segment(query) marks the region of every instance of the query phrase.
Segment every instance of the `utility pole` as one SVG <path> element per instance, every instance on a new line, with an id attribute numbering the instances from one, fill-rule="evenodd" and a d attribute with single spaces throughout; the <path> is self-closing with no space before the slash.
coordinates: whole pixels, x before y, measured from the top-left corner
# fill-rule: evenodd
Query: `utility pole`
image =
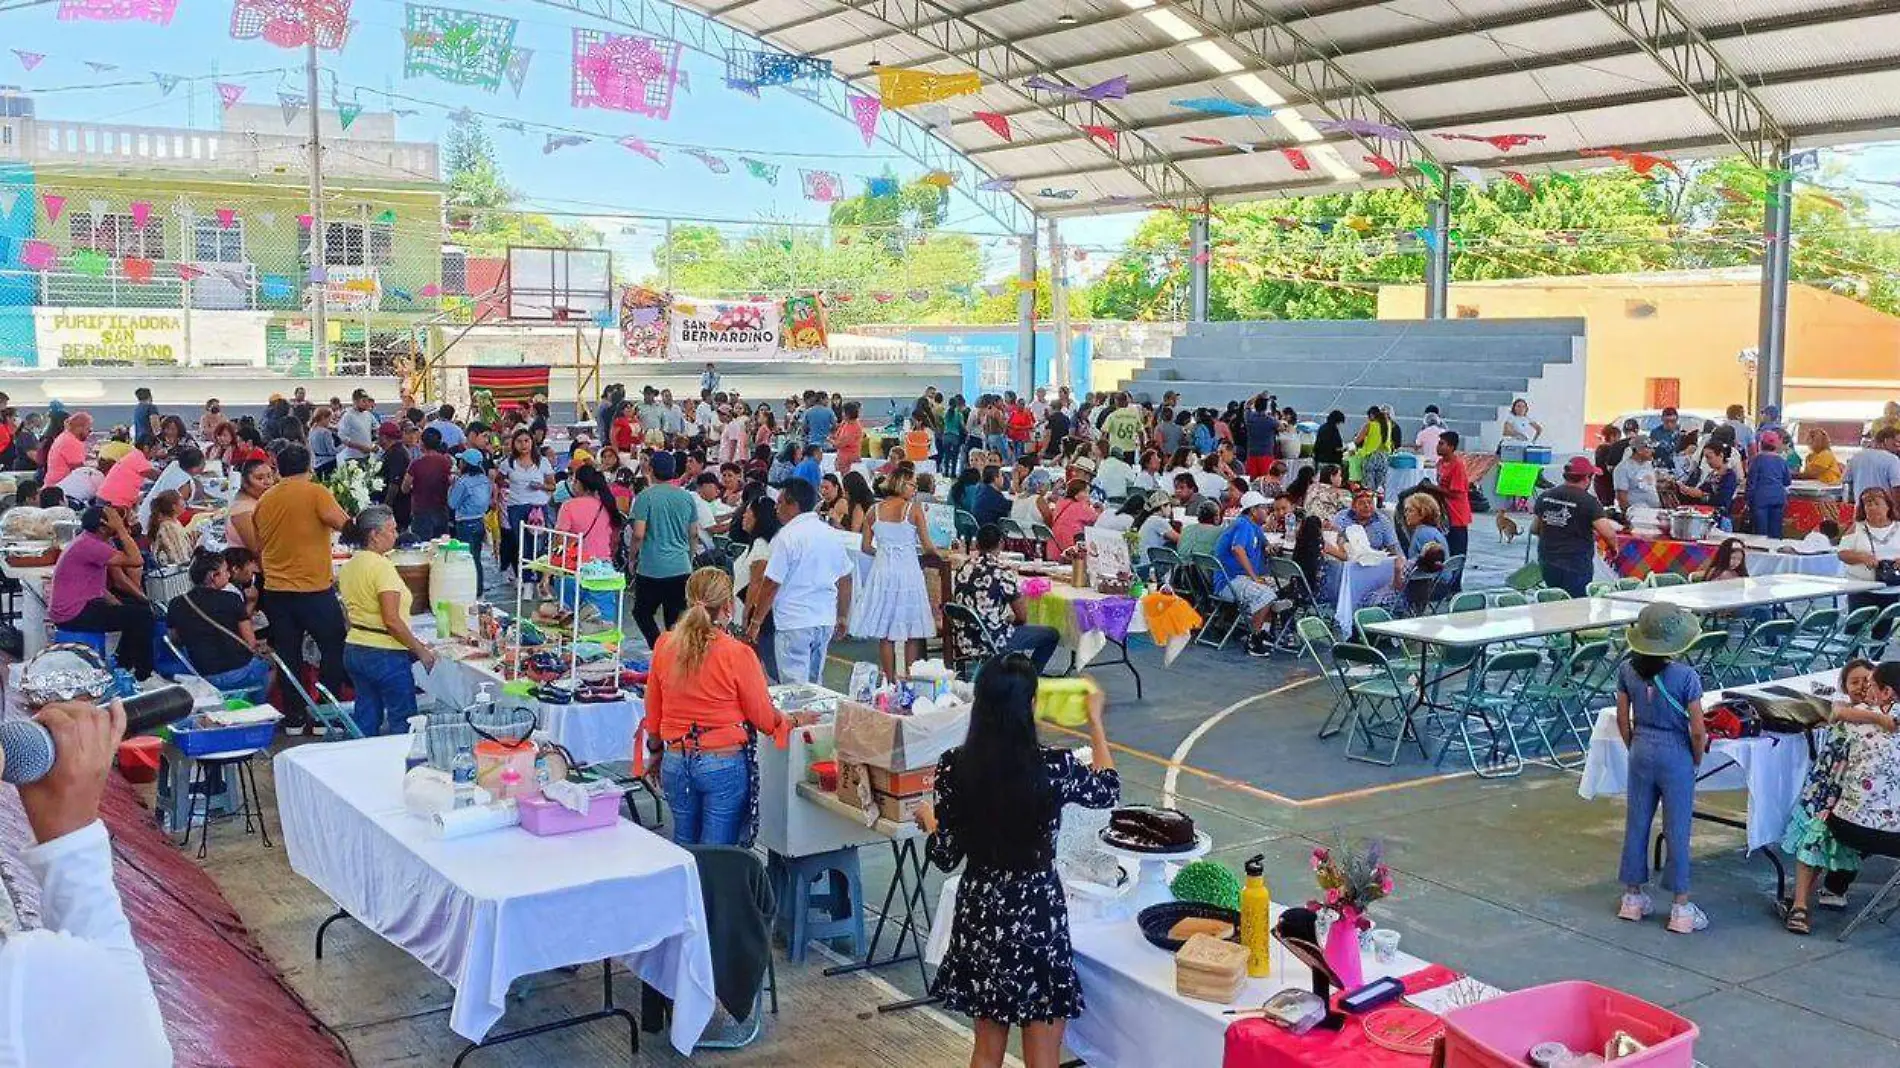
<path id="1" fill-rule="evenodd" d="M 309 186 L 311 230 L 309 281 L 312 333 L 312 374 L 327 374 L 327 271 L 325 251 L 325 226 L 323 212 L 323 183 L 317 27 L 313 3 L 305 18 L 308 37 L 306 49 L 307 105 L 309 120 Z"/>

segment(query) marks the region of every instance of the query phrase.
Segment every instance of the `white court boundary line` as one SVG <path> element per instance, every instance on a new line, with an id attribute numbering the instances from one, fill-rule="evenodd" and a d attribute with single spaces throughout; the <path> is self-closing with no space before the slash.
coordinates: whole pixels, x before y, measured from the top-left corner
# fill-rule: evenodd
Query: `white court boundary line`
<path id="1" fill-rule="evenodd" d="M 1164 778 L 1160 803 L 1161 807 L 1170 808 L 1174 806 L 1179 775 L 1192 749 L 1202 737 L 1232 714 L 1263 699 L 1285 693 L 1319 680 L 1322 676 L 1314 675 L 1288 683 L 1274 689 L 1242 699 L 1214 713 L 1194 728 L 1179 744 L 1169 758 Z"/>

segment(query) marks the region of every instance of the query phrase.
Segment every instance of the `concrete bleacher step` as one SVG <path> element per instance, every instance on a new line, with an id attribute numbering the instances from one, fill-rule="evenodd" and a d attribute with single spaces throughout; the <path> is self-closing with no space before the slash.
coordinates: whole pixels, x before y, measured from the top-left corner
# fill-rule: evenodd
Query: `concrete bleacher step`
<path id="1" fill-rule="evenodd" d="M 1270 372 L 1272 382 L 1287 389 L 1302 386 L 1336 386 L 1358 382 L 1387 380 L 1389 367 L 1413 368 L 1410 363 L 1394 365 L 1362 360 L 1273 359 L 1269 361 L 1236 360 L 1232 357 L 1177 356 L 1156 362 L 1149 370 L 1157 380 L 1224 382 L 1238 382 L 1242 375 L 1255 376 Z M 1521 390 L 1542 370 L 1542 363 L 1526 360 L 1520 365 L 1442 363 L 1430 368 L 1431 380 L 1450 389 L 1484 390 L 1499 389 Z"/>

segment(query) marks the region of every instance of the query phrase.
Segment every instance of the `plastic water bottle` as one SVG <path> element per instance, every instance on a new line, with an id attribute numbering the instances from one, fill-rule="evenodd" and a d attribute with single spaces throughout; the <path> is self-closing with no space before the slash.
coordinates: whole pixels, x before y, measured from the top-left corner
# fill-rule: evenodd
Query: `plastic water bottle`
<path id="1" fill-rule="evenodd" d="M 405 772 L 428 764 L 428 753 L 426 729 L 427 717 L 422 715 L 410 716 L 410 746 L 405 762 Z"/>
<path id="2" fill-rule="evenodd" d="M 475 803 L 476 762 L 471 747 L 463 746 L 458 749 L 451 766 L 451 779 L 453 787 L 453 807 L 457 809 L 472 807 Z"/>
<path id="3" fill-rule="evenodd" d="M 536 753 L 534 764 L 535 790 L 544 790 L 551 782 L 551 772 L 549 767 L 548 756 L 551 739 L 544 731 L 533 731 L 532 740 L 536 746 Z"/>

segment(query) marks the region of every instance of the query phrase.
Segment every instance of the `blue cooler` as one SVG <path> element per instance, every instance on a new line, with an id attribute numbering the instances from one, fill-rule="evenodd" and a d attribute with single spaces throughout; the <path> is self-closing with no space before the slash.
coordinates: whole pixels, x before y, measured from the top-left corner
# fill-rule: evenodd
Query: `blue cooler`
<path id="1" fill-rule="evenodd" d="M 1394 452 L 1389 455 L 1388 464 L 1389 468 L 1395 470 L 1413 470 L 1418 468 L 1420 464 L 1420 458 L 1418 454 L 1410 452 Z"/>
<path id="2" fill-rule="evenodd" d="M 1554 460 L 1554 452 L 1552 446 L 1537 444 L 1524 445 L 1523 461 L 1541 466 L 1549 466 Z"/>

